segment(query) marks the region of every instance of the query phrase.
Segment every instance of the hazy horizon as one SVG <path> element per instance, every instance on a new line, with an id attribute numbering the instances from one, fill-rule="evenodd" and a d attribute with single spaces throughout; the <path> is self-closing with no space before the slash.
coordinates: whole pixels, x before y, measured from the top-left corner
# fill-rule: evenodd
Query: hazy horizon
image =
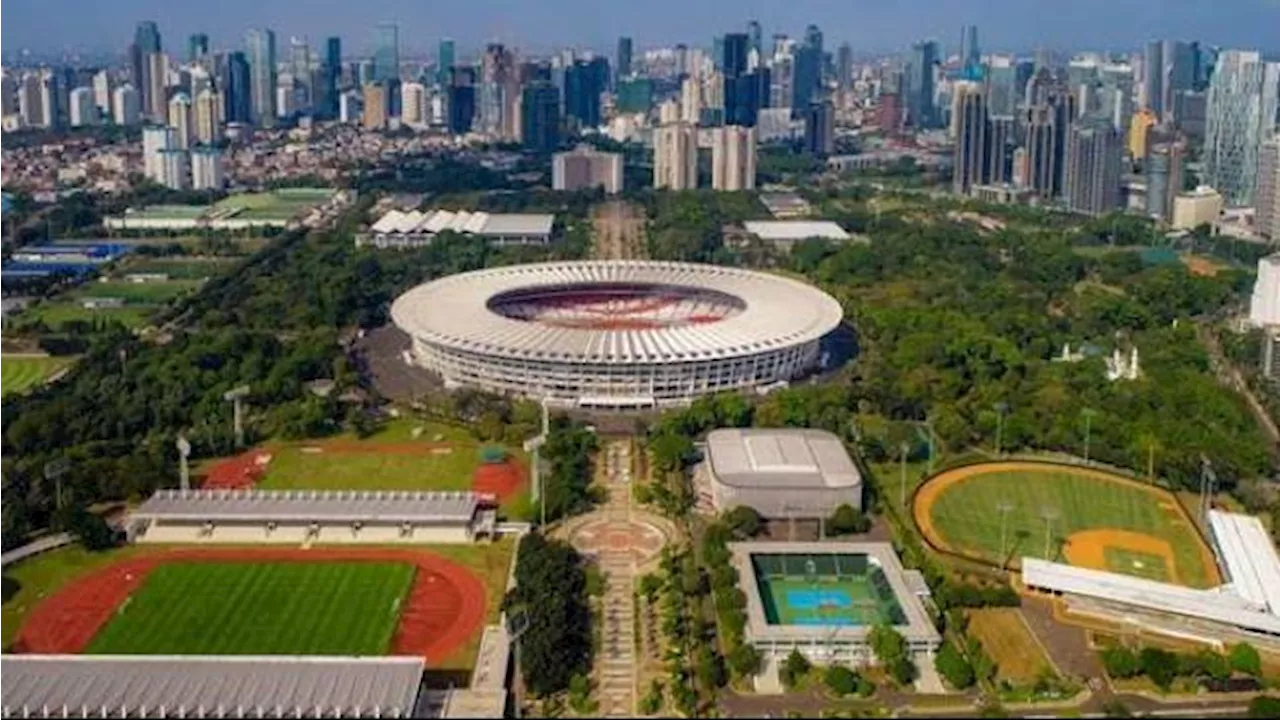
<path id="1" fill-rule="evenodd" d="M 367 0 L 357 3 L 322 0 L 286 3 L 281 0 L 225 0 L 217 5 L 176 3 L 171 0 L 9 0 L 0 37 L 4 53 L 122 52 L 140 19 L 158 22 L 166 50 L 182 57 L 190 33 L 207 32 L 215 48 L 241 47 L 245 29 L 265 26 L 275 30 L 283 47 L 291 36 L 305 37 L 316 48 L 330 35 L 342 36 L 345 53 L 357 55 L 369 51 L 377 22 L 398 22 L 402 55 L 432 55 L 440 37 L 454 37 L 463 56 L 494 39 L 536 52 L 565 46 L 586 47 L 610 52 L 619 35 L 633 36 L 637 50 L 681 42 L 698 47 L 710 45 L 713 35 L 743 29 L 749 19 L 760 21 L 766 39 L 777 32 L 799 37 L 808 23 L 821 27 L 828 48 L 848 41 L 858 53 L 902 50 L 921 37 L 939 39 L 948 52 L 955 52 L 962 24 L 977 24 L 982 48 L 997 50 L 1116 50 L 1136 48 L 1150 38 L 1180 38 L 1229 47 L 1280 51 L 1280 0 L 1233 0 L 1212 4 L 1198 0 L 1078 0 L 1069 3 L 1040 0 L 966 0 L 944 3 L 925 0 L 880 4 L 859 0 L 839 5 L 811 0 L 693 4 L 664 0 L 635 3 L 612 0 L 544 0 L 540 2 L 489 0 L 437 4 L 411 0 Z"/>

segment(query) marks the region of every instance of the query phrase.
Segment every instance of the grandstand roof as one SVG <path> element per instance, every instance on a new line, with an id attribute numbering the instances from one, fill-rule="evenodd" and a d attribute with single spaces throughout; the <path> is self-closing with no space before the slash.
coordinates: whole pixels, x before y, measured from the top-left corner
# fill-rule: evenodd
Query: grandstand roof
<path id="1" fill-rule="evenodd" d="M 379 491 L 246 490 L 229 489 L 225 490 L 159 490 L 132 513 L 135 518 L 177 521 L 239 521 L 421 523 L 466 523 L 472 519 L 480 503 L 480 497 L 471 492 Z"/>
<path id="2" fill-rule="evenodd" d="M 434 234 L 445 230 L 466 234 L 490 236 L 531 236 L 550 235 L 554 221 L 554 214 L 493 214 L 482 212 L 435 210 L 424 212 L 415 209 L 407 212 L 394 209 L 389 211 L 371 226 L 371 231 L 376 234 L 410 234 L 417 233 Z"/>
<path id="3" fill-rule="evenodd" d="M 352 657 L 242 656 L 145 656 L 7 655 L 0 659 L 3 677 L 3 717 L 109 715 L 113 717 L 362 717 L 407 717 L 413 713 L 424 668 L 423 657 L 356 658 Z"/>
<path id="4" fill-rule="evenodd" d="M 1256 610 L 1252 603 L 1228 589 L 1198 590 L 1120 574 L 1050 562 L 1025 556 L 1022 560 L 1022 580 L 1025 585 L 1051 591 L 1084 596 L 1231 625 L 1236 627 L 1280 635 L 1280 617 Z"/>
<path id="5" fill-rule="evenodd" d="M 743 226 L 748 232 L 765 240 L 797 241 L 815 237 L 836 240 L 848 240 L 851 236 L 835 222 L 827 221 L 792 220 L 774 220 L 770 221 L 746 221 Z"/>
<path id="6" fill-rule="evenodd" d="M 842 443 L 834 434 L 822 430 L 787 428 L 760 428 L 756 429 L 716 429 L 707 435 L 707 445 L 712 471 L 721 483 L 739 487 L 837 488 L 858 486 L 861 481 L 860 474 Z"/>
<path id="7" fill-rule="evenodd" d="M 1220 558 L 1226 567 L 1232 589 L 1260 609 L 1280 616 L 1280 559 L 1265 528 L 1259 518 L 1248 515 L 1210 510 L 1209 515 L 1210 525 Z"/>

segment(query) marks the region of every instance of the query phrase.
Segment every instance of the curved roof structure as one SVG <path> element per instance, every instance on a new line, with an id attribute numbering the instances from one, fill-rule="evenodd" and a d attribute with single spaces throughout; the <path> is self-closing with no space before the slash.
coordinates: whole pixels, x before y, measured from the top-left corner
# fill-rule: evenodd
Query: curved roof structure
<path id="1" fill-rule="evenodd" d="M 617 364 L 661 364 L 713 360 L 783 348 L 819 339 L 839 326 L 844 313 L 836 300 L 816 288 L 788 278 L 744 269 L 697 264 L 649 261 L 570 261 L 509 266 L 450 276 L 412 288 L 395 300 L 390 313 L 396 325 L 417 339 L 465 351 L 525 360 Z"/>
<path id="2" fill-rule="evenodd" d="M 834 434 L 823 430 L 796 428 L 723 428 L 710 431 L 706 441 L 709 461 L 716 480 L 724 484 L 744 488 L 768 487 L 801 490 L 817 488 L 857 488 L 861 482 L 860 474 L 843 444 Z"/>

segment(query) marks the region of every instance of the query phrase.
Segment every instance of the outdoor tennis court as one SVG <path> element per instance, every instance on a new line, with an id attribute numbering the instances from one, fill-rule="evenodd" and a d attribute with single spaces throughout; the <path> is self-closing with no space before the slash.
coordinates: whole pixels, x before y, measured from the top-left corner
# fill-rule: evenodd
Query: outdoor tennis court
<path id="1" fill-rule="evenodd" d="M 751 555 L 767 622 L 772 625 L 802 625 L 867 626 L 881 624 L 899 625 L 905 623 L 905 617 L 881 568 L 868 560 L 868 556 L 855 554 L 777 554 Z"/>

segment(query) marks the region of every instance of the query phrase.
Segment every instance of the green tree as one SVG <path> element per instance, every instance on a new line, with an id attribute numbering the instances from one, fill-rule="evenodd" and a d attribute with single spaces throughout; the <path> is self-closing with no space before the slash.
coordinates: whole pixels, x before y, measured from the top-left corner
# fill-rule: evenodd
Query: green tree
<path id="1" fill-rule="evenodd" d="M 1253 718 L 1275 718 L 1280 717 L 1280 698 L 1266 695 L 1259 695 L 1251 700 L 1248 707 L 1248 717 Z"/>
<path id="2" fill-rule="evenodd" d="M 957 650 L 951 642 L 945 642 L 935 657 L 935 668 L 942 677 L 955 689 L 962 690 L 972 686 L 975 681 L 975 675 L 972 667 L 965 657 Z"/>
<path id="3" fill-rule="evenodd" d="M 840 504 L 834 510 L 827 523 L 827 531 L 833 535 L 842 535 L 867 532 L 871 525 L 870 519 L 861 511 L 849 504 Z"/>
<path id="4" fill-rule="evenodd" d="M 640 698 L 639 708 L 641 715 L 655 715 L 662 709 L 663 699 L 663 684 L 659 679 L 654 678 L 645 694 Z"/>
<path id="5" fill-rule="evenodd" d="M 1102 662 L 1107 673 L 1111 677 L 1121 679 L 1134 677 L 1140 673 L 1142 669 L 1137 655 L 1127 647 L 1116 645 L 1105 649 L 1100 653 Z"/>
<path id="6" fill-rule="evenodd" d="M 812 666 L 808 659 L 797 649 L 793 649 L 783 662 L 779 669 L 779 677 L 785 687 L 792 688 L 809 672 Z"/>
<path id="7" fill-rule="evenodd" d="M 726 659 L 732 672 L 738 677 L 748 677 L 755 674 L 758 670 L 761 657 L 755 647 L 745 642 L 738 642 L 729 652 Z"/>
<path id="8" fill-rule="evenodd" d="M 868 636 L 869 643 L 877 660 L 886 667 L 890 666 L 894 661 L 907 656 L 907 646 L 905 638 L 891 626 L 883 623 L 874 625 Z"/>
<path id="9" fill-rule="evenodd" d="M 724 515 L 724 521 L 730 529 L 735 537 L 739 539 L 746 539 L 751 538 L 758 534 L 763 524 L 761 516 L 754 508 L 747 506 L 736 506 Z"/>
<path id="10" fill-rule="evenodd" d="M 1231 667 L 1235 671 L 1255 677 L 1260 677 L 1262 672 L 1261 659 L 1257 650 L 1251 645 L 1247 643 L 1239 643 L 1232 646 L 1227 657 Z"/>
<path id="11" fill-rule="evenodd" d="M 856 693 L 858 686 L 858 675 L 848 668 L 842 665 L 831 665 L 826 668 L 823 677 L 824 683 L 831 692 L 839 697 Z"/>
<path id="12" fill-rule="evenodd" d="M 573 677 L 588 675 L 591 646 L 590 611 L 587 604 L 586 575 L 581 557 L 567 543 L 534 533 L 524 536 L 517 551 L 516 570 L 516 586 L 506 599 L 509 609 L 525 612 L 529 625 L 520 642 L 521 665 L 526 685 L 534 694 L 544 696 L 568 689 Z"/>
<path id="13" fill-rule="evenodd" d="M 1174 654 L 1159 648 L 1145 647 L 1139 654 L 1139 663 L 1144 674 L 1163 690 L 1168 690 L 1177 675 L 1178 669 L 1178 663 L 1177 658 Z"/>

